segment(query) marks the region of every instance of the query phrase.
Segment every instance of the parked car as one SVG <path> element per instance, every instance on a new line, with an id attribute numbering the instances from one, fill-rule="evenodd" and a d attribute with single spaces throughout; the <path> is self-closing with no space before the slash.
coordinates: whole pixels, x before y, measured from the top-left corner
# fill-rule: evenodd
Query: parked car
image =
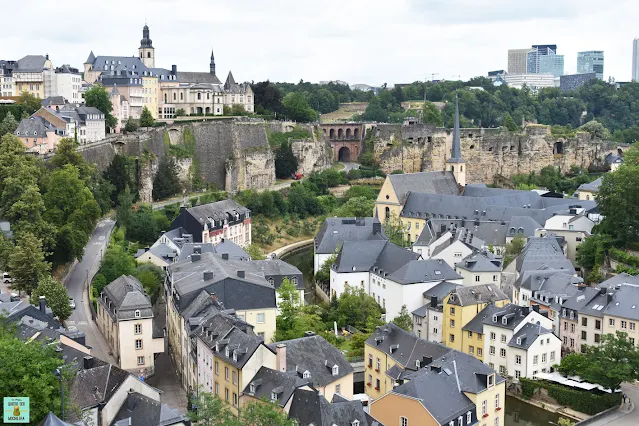
<path id="1" fill-rule="evenodd" d="M 295 180 L 299 180 L 302 179 L 303 175 L 304 174 L 298 173 L 294 173 L 291 175 L 291 179 Z"/>
<path id="2" fill-rule="evenodd" d="M 9 273 L 5 272 L 3 274 L 3 282 L 6 283 L 11 283 L 12 281 L 12 280 Z"/>
<path id="3" fill-rule="evenodd" d="M 71 309 L 75 309 L 76 308 L 76 304 L 73 298 L 69 298 L 69 307 L 70 305 Z"/>

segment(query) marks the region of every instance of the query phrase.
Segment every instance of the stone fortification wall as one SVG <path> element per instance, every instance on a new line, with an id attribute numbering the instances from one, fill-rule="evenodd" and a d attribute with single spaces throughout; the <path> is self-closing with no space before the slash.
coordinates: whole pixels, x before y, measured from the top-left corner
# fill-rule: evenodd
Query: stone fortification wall
<path id="1" fill-rule="evenodd" d="M 493 183 L 496 176 L 510 177 L 516 174 L 538 171 L 544 167 L 552 165 L 565 171 L 574 165 L 585 167 L 601 162 L 612 146 L 606 142 L 592 139 L 589 133 L 578 133 L 573 138 L 558 138 L 551 135 L 549 127 L 537 125 L 527 126 L 521 133 L 508 132 L 504 129 L 461 129 L 461 142 L 462 156 L 466 163 L 467 183 Z M 374 137 L 374 153 L 383 171 L 389 173 L 395 170 L 402 170 L 407 173 L 411 172 L 444 170 L 446 161 L 450 156 L 452 145 L 452 130 L 419 124 L 417 125 L 378 125 L 372 129 Z"/>

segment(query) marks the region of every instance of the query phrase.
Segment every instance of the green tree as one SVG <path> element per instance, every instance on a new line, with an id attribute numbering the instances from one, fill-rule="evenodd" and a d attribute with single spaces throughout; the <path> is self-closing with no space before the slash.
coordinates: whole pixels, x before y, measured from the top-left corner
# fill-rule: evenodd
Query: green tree
<path id="1" fill-rule="evenodd" d="M 361 117 L 361 120 L 366 121 L 371 121 L 384 123 L 389 121 L 388 111 L 383 108 L 378 102 L 372 102 L 368 104 L 364 113 Z"/>
<path id="2" fill-rule="evenodd" d="M 140 265 L 136 268 L 134 276 L 138 279 L 151 299 L 151 303 L 154 304 L 158 298 L 160 293 L 164 278 L 164 273 L 162 269 L 156 265 L 149 263 L 145 263 Z"/>
<path id="3" fill-rule="evenodd" d="M 42 250 L 42 242 L 31 233 L 25 232 L 18 239 L 15 247 L 9 257 L 8 265 L 13 279 L 12 288 L 31 294 L 37 287 L 40 280 L 50 273 L 51 263 L 45 261 L 45 256 Z"/>
<path id="4" fill-rule="evenodd" d="M 636 195 L 639 182 L 639 166 L 628 164 L 624 164 L 613 173 L 607 173 L 603 176 L 597 197 L 597 201 L 601 214 L 605 217 L 600 226 L 601 230 L 613 236 L 621 242 L 636 241 L 639 237 L 639 199 Z"/>
<path id="5" fill-rule="evenodd" d="M 364 197 L 356 197 L 354 198 L 350 198 L 348 201 L 335 211 L 335 215 L 339 217 L 367 217 L 371 216 L 374 210 L 375 201 Z"/>
<path id="6" fill-rule="evenodd" d="M 403 305 L 400 311 L 399 315 L 398 315 L 391 321 L 396 325 L 401 328 L 411 333 L 413 329 L 412 323 L 412 319 L 409 313 L 408 313 L 406 305 Z"/>
<path id="7" fill-rule="evenodd" d="M 258 111 L 258 108 L 262 110 L 262 113 L 280 113 L 282 110 L 282 92 L 276 85 L 267 80 L 267 81 L 257 83 L 250 85 L 254 94 L 256 111 Z"/>
<path id="8" fill-rule="evenodd" d="M 129 224 L 132 218 L 133 214 L 132 210 L 133 204 L 133 194 L 130 193 L 128 185 L 126 186 L 123 192 L 119 195 L 118 199 L 119 203 L 116 213 L 116 220 L 119 225 L 126 228 Z"/>
<path id="9" fill-rule="evenodd" d="M 105 115 L 106 127 L 109 128 L 114 128 L 117 124 L 117 119 L 112 114 L 113 109 L 109 94 L 101 84 L 96 84 L 84 93 L 85 105 L 89 107 L 94 107 L 101 111 Z"/>
<path id="10" fill-rule="evenodd" d="M 506 113 L 504 117 L 504 127 L 506 127 L 509 131 L 513 132 L 519 130 L 519 128 L 509 113 Z"/>
<path id="11" fill-rule="evenodd" d="M 157 221 L 154 219 L 152 207 L 148 205 L 141 205 L 136 212 L 131 215 L 131 218 L 128 222 L 126 229 L 126 233 L 127 239 L 144 243 L 150 243 L 156 240 L 158 237 L 159 230 L 157 228 Z"/>
<path id="12" fill-rule="evenodd" d="M 208 392 L 204 392 L 200 390 L 197 394 L 192 396 L 190 401 L 191 405 L 194 409 L 188 413 L 190 420 L 198 425 L 207 426 L 225 426 L 229 425 L 233 422 L 237 421 L 235 415 L 230 411 L 229 406 L 222 401 L 219 397 Z"/>
<path id="13" fill-rule="evenodd" d="M 30 299 L 32 304 L 38 305 L 40 296 L 44 296 L 46 300 L 46 304 L 50 307 L 54 315 L 58 317 L 61 322 L 63 322 L 71 316 L 72 311 L 69 305 L 69 296 L 66 287 L 59 281 L 49 275 L 46 275 L 39 280 L 37 288 L 33 292 Z"/>
<path id="14" fill-rule="evenodd" d="M 257 245 L 257 244 L 253 243 L 248 246 L 248 247 L 247 251 L 252 260 L 263 260 L 265 259 L 265 255 L 261 248 Z"/>
<path id="15" fill-rule="evenodd" d="M 294 426 L 298 424 L 294 419 L 289 419 L 285 411 L 281 409 L 274 403 L 265 400 L 263 401 L 253 401 L 243 406 L 240 412 L 239 420 L 241 425 L 262 426 Z"/>
<path id="16" fill-rule="evenodd" d="M 369 186 L 353 185 L 344 193 L 343 198 L 347 201 L 352 198 L 358 197 L 362 197 L 373 200 L 377 198 L 378 191 Z"/>
<path id="17" fill-rule="evenodd" d="M 339 327 L 352 326 L 362 331 L 369 332 L 373 332 L 376 326 L 382 324 L 381 320 L 382 310 L 373 297 L 367 294 L 363 288 L 346 286 L 345 291 L 336 299 L 335 304 L 331 303 L 331 306 L 327 314 L 326 323 L 331 325 L 335 320 Z"/>
<path id="18" fill-rule="evenodd" d="M 312 109 L 307 100 L 302 93 L 289 93 L 282 99 L 283 112 L 290 120 L 294 120 L 300 122 L 311 122 L 317 120 L 317 113 Z"/>
<path id="19" fill-rule="evenodd" d="M 43 344 L 40 340 L 25 342 L 15 336 L 15 326 L 7 324 L 5 320 L 0 319 L 0 363 L 3 367 L 0 377 L 0 395 L 18 395 L 30 398 L 30 414 L 33 424 L 46 415 L 50 410 L 60 417 L 60 382 L 54 373 L 64 362 L 56 350 L 56 345 Z M 66 389 L 64 394 L 69 395 L 69 383 L 67 379 L 70 373 L 67 369 L 63 367 L 63 385 Z"/>
<path id="20" fill-rule="evenodd" d="M 443 121 L 440 110 L 436 106 L 436 105 L 430 102 L 425 102 L 422 111 L 423 114 L 422 119 L 423 123 L 427 124 L 431 124 L 439 127 L 443 126 Z"/>
<path id="21" fill-rule="evenodd" d="M 335 262 L 338 254 L 332 254 L 326 259 L 320 267 L 318 271 L 316 271 L 315 278 L 316 282 L 324 283 L 328 283 L 330 279 L 330 271 L 331 267 Z"/>
<path id="22" fill-rule="evenodd" d="M 121 195 L 125 192 L 125 188 L 128 186 L 129 195 L 131 195 L 131 201 L 133 201 L 136 197 L 138 185 L 137 182 L 137 169 L 135 163 L 134 158 L 116 154 L 116 155 L 105 172 L 103 173 L 103 177 L 113 185 L 114 185 L 115 189 L 112 194 L 112 200 L 114 204 L 119 205 Z"/>
<path id="23" fill-rule="evenodd" d="M 3 233 L 0 233 L 0 270 L 6 271 L 8 267 L 9 258 L 14 246 L 13 245 L 12 241 L 7 238 Z"/>
<path id="24" fill-rule="evenodd" d="M 247 114 L 244 105 L 240 104 L 233 104 L 231 108 L 231 114 L 235 116 L 242 116 Z"/>
<path id="25" fill-rule="evenodd" d="M 41 108 L 41 99 L 30 93 L 24 90 L 20 95 L 17 104 L 22 106 L 23 110 L 26 114 L 31 115 L 37 111 Z"/>
<path id="26" fill-rule="evenodd" d="M 519 255 L 522 251 L 525 245 L 525 240 L 520 236 L 515 236 L 511 241 L 511 242 L 506 245 L 504 256 L 504 267 L 506 266 Z"/>
<path id="27" fill-rule="evenodd" d="M 155 122 L 155 120 L 152 115 L 151 111 L 145 106 L 144 106 L 142 111 L 140 117 L 139 123 L 141 127 L 153 127 Z"/>
<path id="28" fill-rule="evenodd" d="M 139 124 L 137 120 L 132 117 L 129 117 L 126 122 L 124 128 L 126 132 L 134 132 L 138 130 L 139 126 Z"/>
<path id="29" fill-rule="evenodd" d="M 185 115 L 187 115 L 184 109 L 182 108 L 178 108 L 175 113 L 175 117 L 187 116 Z"/>
<path id="30" fill-rule="evenodd" d="M 596 346 L 587 346 L 584 354 L 572 354 L 564 358 L 558 368 L 562 374 L 577 375 L 589 382 L 596 383 L 613 390 L 619 389 L 621 382 L 633 382 L 639 379 L 639 350 L 626 333 L 616 331 L 616 335 L 608 334 L 602 335 L 601 344 Z"/>
<path id="31" fill-rule="evenodd" d="M 401 247 L 407 247 L 411 244 L 404 235 L 404 228 L 400 219 L 395 214 L 391 214 L 389 218 L 383 223 L 383 227 L 385 234 L 389 237 L 389 241 Z"/>
<path id="32" fill-rule="evenodd" d="M 177 173 L 175 162 L 172 158 L 165 156 L 160 162 L 153 183 L 153 198 L 156 200 L 164 199 L 177 194 L 182 190 L 180 182 Z"/>
<path id="33" fill-rule="evenodd" d="M 134 275 L 136 268 L 135 260 L 132 255 L 125 251 L 121 245 L 117 244 L 111 244 L 106 252 L 98 273 L 104 276 L 104 281 L 107 285 L 122 275 Z M 98 288 L 98 293 L 102 292 L 102 288 Z"/>
<path id="34" fill-rule="evenodd" d="M 295 156 L 292 151 L 292 146 L 290 142 L 285 142 L 277 149 L 275 157 L 275 173 L 278 178 L 290 178 L 292 174 L 296 172 L 298 167 L 298 162 Z"/>
<path id="35" fill-rule="evenodd" d="M 610 131 L 604 127 L 601 123 L 595 120 L 592 120 L 579 127 L 579 130 L 584 131 L 590 133 L 592 139 L 610 140 L 611 136 Z"/>
<path id="36" fill-rule="evenodd" d="M 8 112 L 5 117 L 0 124 L 0 138 L 6 134 L 13 134 L 17 129 L 19 124 L 11 112 Z"/>

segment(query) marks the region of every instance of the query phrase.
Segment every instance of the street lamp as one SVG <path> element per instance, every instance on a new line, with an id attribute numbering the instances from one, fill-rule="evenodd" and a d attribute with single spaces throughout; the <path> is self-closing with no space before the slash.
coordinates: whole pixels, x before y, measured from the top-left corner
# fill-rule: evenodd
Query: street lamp
<path id="1" fill-rule="evenodd" d="M 64 395 L 63 378 L 62 367 L 59 367 L 55 369 L 54 375 L 59 378 L 60 384 L 61 409 L 61 420 L 65 421 L 64 404 Z"/>

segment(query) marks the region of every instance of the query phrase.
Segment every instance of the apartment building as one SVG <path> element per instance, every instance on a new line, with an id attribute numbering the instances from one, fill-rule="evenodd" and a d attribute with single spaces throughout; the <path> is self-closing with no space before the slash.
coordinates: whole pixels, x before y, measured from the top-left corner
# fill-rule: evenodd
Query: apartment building
<path id="1" fill-rule="evenodd" d="M 494 256 L 496 255 L 485 249 L 472 254 L 455 263 L 455 271 L 462 276 L 462 282 L 464 286 L 471 286 L 490 283 L 499 286 L 501 282 L 502 266 L 502 259 Z"/>
<path id="2" fill-rule="evenodd" d="M 54 71 L 51 61 L 48 56 L 36 55 L 27 55 L 17 61 L 17 67 L 13 68 L 12 79 L 14 90 L 14 96 L 18 96 L 24 92 L 28 92 L 38 98 L 42 99 L 46 98 L 49 94 L 48 92 L 53 85 Z"/>
<path id="3" fill-rule="evenodd" d="M 438 343 L 442 343 L 443 305 L 444 299 L 460 285 L 444 281 L 423 292 L 424 305 L 412 312 L 413 318 L 413 331 L 419 338 Z"/>

